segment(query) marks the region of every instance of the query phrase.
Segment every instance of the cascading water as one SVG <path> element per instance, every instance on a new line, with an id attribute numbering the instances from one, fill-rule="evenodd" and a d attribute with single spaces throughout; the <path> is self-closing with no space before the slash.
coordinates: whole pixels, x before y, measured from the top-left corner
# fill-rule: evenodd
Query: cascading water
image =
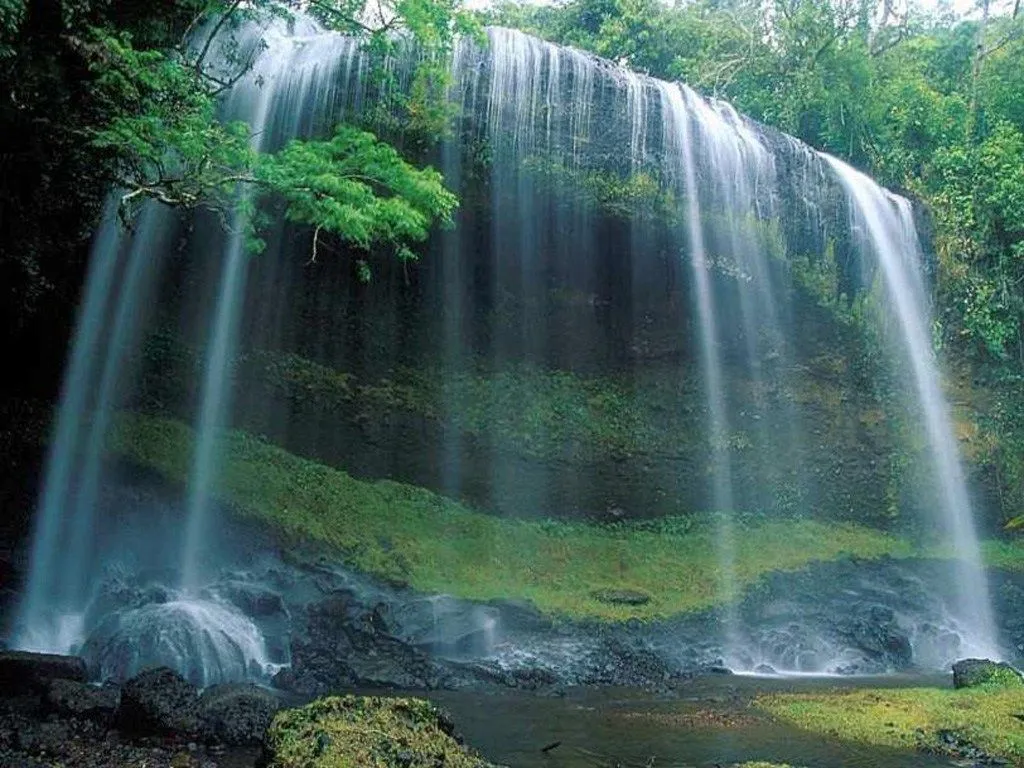
<path id="1" fill-rule="evenodd" d="M 953 596 L 953 614 L 962 625 L 967 653 L 984 657 L 1001 658 L 970 500 L 946 401 L 931 344 L 929 311 L 921 270 L 923 257 L 909 201 L 886 192 L 869 178 L 833 157 L 826 158 L 850 195 L 852 218 L 878 260 L 890 306 L 897 319 L 917 395 L 917 405 L 922 415 L 936 481 L 941 489 L 935 521 L 940 532 L 940 541 L 953 548 L 955 566 L 948 587 Z"/>
<path id="2" fill-rule="evenodd" d="M 146 664 L 164 663 L 177 667 L 202 684 L 262 675 L 270 662 L 255 624 L 227 602 L 199 593 L 199 588 L 216 573 L 218 563 L 207 564 L 210 510 L 219 466 L 217 440 L 229 421 L 233 364 L 246 269 L 246 220 L 235 214 L 222 253 L 222 268 L 211 319 L 186 509 L 186 524 L 180 547 L 178 588 L 156 603 L 130 607 L 90 628 L 85 619 L 104 567 L 126 553 L 95 551 L 94 517 L 105 475 L 104 454 L 106 437 L 132 377 L 127 360 L 137 353 L 144 309 L 153 291 L 169 236 L 177 222 L 171 214 L 152 203 L 145 206 L 130 238 L 120 232 L 116 196 L 112 197 L 93 249 L 92 264 L 44 484 L 26 594 L 15 629 L 15 644 L 26 649 L 63 653 L 82 649 L 101 675 L 127 676 Z M 335 48 L 328 52 L 294 35 L 261 57 L 252 75 L 230 94 L 225 117 L 249 122 L 255 147 L 267 144 L 276 110 L 284 114 L 284 127 L 274 135 L 278 141 L 297 135 L 302 117 L 313 114 L 316 101 L 330 101 L 331 81 L 323 82 L 324 66 L 334 75 L 339 62 L 352 62 L 355 42 L 341 37 L 317 35 L 315 42 Z M 216 246 L 220 239 L 213 236 L 206 246 Z"/>
<path id="3" fill-rule="evenodd" d="M 713 501 L 718 523 L 717 544 L 720 568 L 719 593 L 727 600 L 725 637 L 728 653 L 732 653 L 738 640 L 738 620 L 732 607 L 735 593 L 735 534 L 732 520 L 735 504 L 733 496 L 731 460 L 727 445 L 729 430 L 723 384 L 716 313 L 710 280 L 708 256 L 704 237 L 690 123 L 697 124 L 696 116 L 687 106 L 686 101 L 693 103 L 693 96 L 688 94 L 685 102 L 682 92 L 675 86 L 661 83 L 666 156 L 681 159 L 684 191 L 686 195 L 686 222 L 689 241 L 691 267 L 694 279 L 700 330 L 700 343 L 707 401 L 709 409 L 709 439 L 712 453 Z"/>
<path id="4" fill-rule="evenodd" d="M 131 237 L 119 233 L 112 202 L 96 243 L 39 508 L 32 563 L 16 644 L 42 650 L 84 649 L 98 673 L 124 677 L 145 663 L 171 663 L 202 684 L 262 674 L 271 661 L 256 624 L 210 585 L 224 564 L 206 540 L 214 527 L 223 430 L 237 424 L 288 445 L 288 449 L 371 476 L 392 474 L 503 513 L 597 517 L 707 511 L 717 520 L 718 595 L 727 601 L 719 651 L 731 666 L 752 669 L 762 659 L 779 668 L 804 664 L 787 650 L 764 660 L 750 649 L 752 630 L 735 609 L 741 548 L 733 515 L 812 508 L 824 483 L 814 479 L 817 447 L 793 391 L 797 368 L 787 254 L 816 251 L 853 231 L 864 233 L 864 261 L 877 264 L 902 335 L 894 347 L 909 364 L 944 497 L 944 531 L 961 563 L 951 611 L 970 648 L 995 652 L 996 644 L 968 499 L 931 350 L 916 236 L 908 205 L 842 164 L 742 118 L 726 104 L 510 30 L 490 29 L 487 48 L 463 40 L 456 50 L 450 94 L 459 117 L 439 156 L 447 180 L 466 200 L 454 230 L 440 234 L 416 275 L 412 300 L 375 310 L 371 301 L 410 276 L 384 274 L 378 285 L 356 288 L 300 250 L 309 237 L 278 221 L 266 236 L 268 251 L 251 262 L 245 254 L 244 220 L 236 214 L 229 233 L 200 216 L 188 229 L 173 215 L 147 207 Z M 158 588 L 107 604 L 97 596 L 105 569 L 124 555 L 92 541 L 103 516 L 103 438 L 143 378 L 134 362 L 147 330 L 138 317 L 166 265 L 151 255 L 185 251 L 178 278 L 210 299 L 164 295 L 160 323 L 203 351 L 197 403 L 181 406 L 195 421 L 185 514 L 165 562 L 143 564 L 173 572 Z M 496 433 L 475 441 L 460 430 L 466 382 L 480 375 L 527 377 L 536 369 L 558 369 L 563 379 L 611 369 L 642 393 L 646 375 L 669 379 L 679 400 L 692 387 L 697 394 L 695 445 L 672 450 L 662 475 L 640 466 L 641 481 L 623 491 L 629 452 L 604 462 L 567 440 L 536 462 L 515 455 Z M 322 136 L 336 120 L 362 113 L 372 93 L 369 60 L 356 41 L 299 22 L 270 25 L 267 51 L 224 103 L 224 115 L 250 123 L 257 149 L 274 150 L 293 137 Z M 386 381 L 399 366 L 418 367 L 431 354 L 444 370 L 438 410 L 450 421 L 421 462 L 402 441 L 424 438 L 423 425 L 360 424 L 339 428 L 331 412 L 304 412 L 302 403 L 281 403 L 265 388 L 239 386 L 240 359 L 265 350 L 300 355 L 337 369 L 356 360 Z M 561 425 L 539 420 L 525 442 L 527 456 L 555 441 Z M 409 62 L 386 62 L 401 88 Z M 617 184 L 642 201 L 632 209 L 616 196 Z M 672 424 L 690 425 L 688 408 L 677 404 Z M 392 453 L 375 464 L 368 455 L 383 442 Z M 637 506 L 622 510 L 629 489 Z"/>
<path id="5" fill-rule="evenodd" d="M 167 214 L 150 205 L 143 211 L 134 237 L 128 242 L 119 231 L 116 196 L 112 195 L 93 249 L 93 259 L 55 436 L 44 484 L 26 597 L 19 626 L 19 646 L 65 653 L 81 640 L 81 612 L 90 595 L 88 582 L 81 577 L 92 569 L 99 553 L 93 551 L 93 516 L 98 498 L 104 446 L 127 356 L 138 339 L 138 320 L 152 288 L 152 277 L 156 273 L 168 222 Z"/>

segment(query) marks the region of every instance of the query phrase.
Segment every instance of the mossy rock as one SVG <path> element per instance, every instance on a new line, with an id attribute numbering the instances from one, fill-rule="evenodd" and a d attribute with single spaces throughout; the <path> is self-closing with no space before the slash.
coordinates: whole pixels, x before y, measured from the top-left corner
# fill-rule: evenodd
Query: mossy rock
<path id="1" fill-rule="evenodd" d="M 965 659 L 957 662 L 952 666 L 954 687 L 958 689 L 978 687 L 1001 688 L 1024 686 L 1024 678 L 1020 672 L 1005 662 L 996 662 L 984 659 Z"/>
<path id="2" fill-rule="evenodd" d="M 268 731 L 264 744 L 264 767 L 273 768 L 431 768 L 440 765 L 450 768 L 497 768 L 460 744 L 454 735 L 454 728 L 449 718 L 428 701 L 410 698 L 362 697 L 350 695 L 320 699 L 306 706 L 278 713 Z"/>

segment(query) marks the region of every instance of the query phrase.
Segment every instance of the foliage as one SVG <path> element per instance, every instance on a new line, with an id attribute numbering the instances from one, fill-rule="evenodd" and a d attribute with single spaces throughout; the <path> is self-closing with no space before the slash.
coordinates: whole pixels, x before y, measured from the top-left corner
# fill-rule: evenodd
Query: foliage
<path id="1" fill-rule="evenodd" d="M 286 203 L 285 215 L 289 220 L 333 232 L 365 250 L 378 241 L 393 244 L 400 259 L 411 260 L 416 256 L 405 244 L 426 239 L 432 221 L 437 217 L 449 223 L 457 198 L 444 188 L 440 174 L 432 169 L 417 170 L 403 160 L 393 147 L 378 141 L 372 134 L 347 126 L 339 126 L 329 141 L 292 141 L 280 153 L 263 157 L 257 166 L 253 181 L 280 196 Z"/>
<path id="2" fill-rule="evenodd" d="M 358 697 L 349 695 L 319 699 L 300 708 L 282 711 L 275 716 L 266 736 L 267 759 L 264 764 L 270 768 L 334 768 L 338 766 L 364 766 L 368 768 L 411 768 L 440 765 L 456 768 L 488 768 L 490 764 L 468 750 L 452 735 L 450 722 L 433 704 L 425 700 L 408 698 Z"/>
<path id="3" fill-rule="evenodd" d="M 240 200 L 251 206 L 268 195 L 285 206 L 291 219 L 310 225 L 315 248 L 327 234 L 365 250 L 372 239 L 407 260 L 432 222 L 448 220 L 456 202 L 433 170 L 418 171 L 387 145 L 348 125 L 311 140 L 306 152 L 294 145 L 275 155 L 261 154 L 248 125 L 220 123 L 217 118 L 224 96 L 249 74 L 264 46 L 250 39 L 254 20 L 286 19 L 296 12 L 313 13 L 325 26 L 358 36 L 379 78 L 376 102 L 392 122 L 375 122 L 393 141 L 408 137 L 406 149 L 421 152 L 445 128 L 448 58 L 455 35 L 474 29 L 457 0 L 401 0 L 369 4 L 355 0 L 253 0 L 176 0 L 156 5 L 65 0 L 35 4 L 5 0 L 0 5 L 0 131 L 11 138 L 0 157 L 4 172 L 0 193 L 0 278 L 10 294 L 3 307 L 13 315 L 7 329 L 27 321 L 49 293 L 62 292 L 72 299 L 80 281 L 85 242 L 94 226 L 102 197 L 112 185 L 122 188 L 126 220 L 145 199 L 179 207 L 212 207 L 227 221 Z M 380 62 L 398 45 L 415 45 L 418 52 L 409 94 L 387 87 Z M 346 184 L 324 183 L 326 175 L 346 176 Z M 365 260 L 358 261 L 360 275 L 370 274 Z"/>
<path id="4" fill-rule="evenodd" d="M 1001 121 L 979 145 L 946 147 L 936 153 L 933 172 L 941 179 L 934 199 L 943 229 L 952 234 L 943 244 L 947 295 L 960 320 L 962 336 L 978 342 L 994 357 L 1005 360 L 1011 353 L 1024 363 L 1024 164 L 1024 133 L 1009 122 Z"/>
<path id="5" fill-rule="evenodd" d="M 1013 765 L 1024 765 L 1024 724 L 1018 716 L 1024 707 L 1024 686 L 1001 689 L 862 689 L 809 694 L 774 694 L 757 697 L 755 706 L 798 727 L 828 736 L 871 745 L 949 753 L 953 741 L 975 745 L 992 756 L 1009 761 Z M 942 738 L 942 734 L 953 734 L 953 739 Z"/>
<path id="6" fill-rule="evenodd" d="M 377 242 L 387 243 L 404 261 L 415 257 L 408 244 L 425 239 L 433 219 L 449 221 L 456 202 L 433 169 L 415 170 L 393 148 L 378 141 L 374 135 L 351 126 L 338 125 L 331 137 L 320 140 L 294 140 L 277 153 L 261 153 L 249 127 L 242 123 L 223 124 L 216 119 L 218 97 L 247 73 L 261 48 L 244 55 L 235 52 L 247 48 L 234 38 L 231 14 L 245 12 L 242 20 L 258 11 L 280 14 L 288 10 L 280 4 L 265 2 L 252 7 L 231 3 L 200 39 L 203 43 L 170 50 L 135 50 L 127 36 L 115 37 L 97 29 L 89 54 L 95 73 L 100 105 L 109 120 L 94 136 L 97 148 L 116 150 L 116 185 L 126 189 L 123 202 L 149 197 L 170 205 L 193 207 L 199 204 L 226 211 L 237 205 L 239 186 L 250 185 L 283 201 L 285 218 L 314 228 L 313 259 L 317 256 L 321 232 L 331 233 L 365 250 Z M 398 5 L 386 15 L 382 6 L 380 27 L 371 29 L 357 19 L 361 9 L 322 1 L 313 7 L 324 22 L 351 33 L 366 30 L 368 48 L 376 61 L 392 52 L 395 28 L 402 21 L 423 49 L 421 61 L 445 64 L 457 9 L 453 4 L 418 1 Z M 402 104 L 408 119 L 428 109 L 431 102 L 444 102 L 443 86 L 425 88 Z M 380 109 L 394 112 L 394 102 L 382 96 L 395 91 L 378 83 Z M 209 63 L 215 52 L 234 70 L 228 76 L 220 73 L 225 62 Z M 417 84 L 435 70 L 424 64 L 415 76 Z"/>
<path id="7" fill-rule="evenodd" d="M 629 221 L 638 221 L 649 219 L 666 224 L 672 224 L 677 220 L 679 207 L 671 190 L 649 173 L 643 171 L 634 173 L 624 178 L 612 172 L 575 168 L 561 162 L 535 156 L 526 158 L 523 165 L 538 181 L 557 191 L 559 203 L 564 203 L 577 196 L 581 202 L 600 210 L 610 216 Z"/>
<path id="8" fill-rule="evenodd" d="M 250 435 L 235 431 L 224 438 L 225 461 L 217 496 L 238 514 L 272 525 L 291 541 L 326 548 L 364 572 L 405 583 L 418 590 L 482 600 L 501 598 L 527 599 L 549 614 L 609 619 L 648 618 L 707 608 L 728 597 L 721 595 L 714 519 L 686 518 L 608 525 L 504 519 L 483 514 L 421 488 L 390 481 L 366 481 L 293 455 Z M 781 521 L 753 520 L 741 528 L 736 548 L 736 590 L 741 590 L 771 571 L 799 569 L 812 561 L 834 559 L 848 553 L 862 557 L 911 556 L 915 552 L 905 541 L 862 526 L 801 520 Z M 108 448 L 115 454 L 154 470 L 173 482 L 184 483 L 190 467 L 192 433 L 187 426 L 172 420 L 122 414 Z M 642 607 L 602 603 L 593 596 L 602 590 L 637 590 L 652 596 Z"/>

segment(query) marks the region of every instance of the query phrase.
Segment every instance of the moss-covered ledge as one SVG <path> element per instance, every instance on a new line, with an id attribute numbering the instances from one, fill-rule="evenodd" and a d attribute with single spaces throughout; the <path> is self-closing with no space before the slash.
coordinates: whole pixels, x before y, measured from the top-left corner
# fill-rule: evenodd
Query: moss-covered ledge
<path id="1" fill-rule="evenodd" d="M 936 688 L 835 690 L 826 692 L 763 695 L 755 699 L 754 706 L 785 722 L 815 733 L 873 746 L 920 750 L 963 758 L 978 759 L 980 751 L 989 757 L 1004 760 L 1015 766 L 1024 766 L 1024 687 L 982 687 L 957 690 Z"/>
<path id="2" fill-rule="evenodd" d="M 447 593 L 470 599 L 518 598 L 528 600 L 548 614 L 616 620 L 659 617 L 707 608 L 721 601 L 713 519 L 670 518 L 608 525 L 503 519 L 483 514 L 425 489 L 385 480 L 369 482 L 300 457 L 240 431 L 223 437 L 224 462 L 216 495 L 238 515 L 272 525 L 286 541 L 327 547 L 353 568 L 430 593 Z M 771 571 L 799 569 L 816 560 L 829 560 L 848 554 L 865 558 L 913 556 L 911 544 L 891 535 L 856 525 L 791 519 L 750 521 L 741 528 L 736 547 L 736 587 L 741 591 Z M 174 420 L 124 413 L 119 415 L 108 446 L 111 453 L 158 473 L 172 483 L 185 484 L 190 467 L 193 433 L 189 427 Z M 609 590 L 629 590 L 651 596 L 647 602 L 623 603 L 598 599 Z"/>

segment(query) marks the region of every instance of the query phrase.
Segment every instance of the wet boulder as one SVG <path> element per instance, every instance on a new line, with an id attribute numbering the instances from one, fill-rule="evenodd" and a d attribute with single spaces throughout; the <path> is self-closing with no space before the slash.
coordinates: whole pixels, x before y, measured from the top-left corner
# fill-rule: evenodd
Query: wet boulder
<path id="1" fill-rule="evenodd" d="M 147 670 L 126 682 L 122 689 L 120 705 L 118 711 L 118 723 L 123 730 L 142 735 L 191 736 L 199 731 L 198 711 L 199 699 L 199 689 L 170 668 L 161 667 Z"/>
<path id="2" fill-rule="evenodd" d="M 46 710 L 60 716 L 85 719 L 103 723 L 112 723 L 120 702 L 120 692 L 116 687 L 108 686 L 101 687 L 66 679 L 53 679 L 49 684 L 44 695 L 44 703 Z"/>
<path id="3" fill-rule="evenodd" d="M 39 690 L 55 679 L 70 680 L 84 683 L 87 678 L 86 664 L 82 659 L 77 657 L 16 651 L 2 651 L 0 655 L 0 688 L 6 693 L 14 693 Z"/>
<path id="4" fill-rule="evenodd" d="M 288 613 L 280 594 L 273 590 L 256 583 L 240 580 L 232 580 L 217 585 L 212 591 L 216 596 L 233 604 L 248 616 L 260 618 L 274 616 Z"/>
<path id="5" fill-rule="evenodd" d="M 368 623 L 418 648 L 440 655 L 482 655 L 490 652 L 500 623 L 498 608 L 486 606 L 444 595 L 439 595 L 409 601 L 391 606 L 378 605 L 374 609 Z"/>
<path id="6" fill-rule="evenodd" d="M 212 687 L 203 692 L 198 705 L 198 718 L 203 735 L 211 741 L 229 745 L 260 744 L 274 716 L 282 707 L 280 697 L 267 689 L 253 684 L 225 684 Z"/>
<path id="7" fill-rule="evenodd" d="M 1019 687 L 1024 686 L 1024 677 L 1021 672 L 1005 662 L 997 662 L 985 659 L 968 658 L 958 661 L 952 665 L 954 689 L 967 688 L 982 686 L 995 687 Z"/>
<path id="8" fill-rule="evenodd" d="M 853 616 L 845 628 L 847 636 L 852 645 L 893 669 L 905 669 L 911 665 L 913 660 L 913 648 L 906 631 L 900 626 L 892 609 L 879 603 L 865 606 L 856 606 L 851 612 Z"/>

